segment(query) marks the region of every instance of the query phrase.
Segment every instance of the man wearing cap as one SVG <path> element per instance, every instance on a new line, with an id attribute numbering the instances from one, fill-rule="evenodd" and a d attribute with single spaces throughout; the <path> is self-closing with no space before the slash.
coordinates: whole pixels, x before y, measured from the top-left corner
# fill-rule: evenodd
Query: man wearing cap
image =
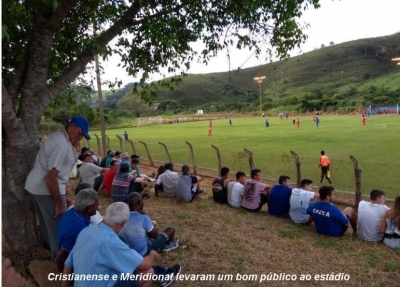
<path id="1" fill-rule="evenodd" d="M 40 233 L 41 239 L 45 245 L 51 249 L 53 261 L 57 255 L 57 227 L 59 219 L 66 211 L 66 185 L 68 181 L 70 173 L 77 160 L 77 152 L 79 148 L 79 143 L 82 138 L 90 139 L 89 133 L 89 123 L 84 117 L 74 116 L 66 125 L 64 130 L 51 134 L 46 140 L 41 147 L 36 158 L 34 168 L 30 171 L 25 184 L 25 188 L 30 195 L 40 223 Z"/>

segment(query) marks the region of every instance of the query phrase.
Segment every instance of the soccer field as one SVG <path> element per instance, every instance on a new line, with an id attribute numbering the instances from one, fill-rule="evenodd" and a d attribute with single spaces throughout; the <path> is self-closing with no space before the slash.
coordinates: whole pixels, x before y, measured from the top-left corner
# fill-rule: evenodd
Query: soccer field
<path id="1" fill-rule="evenodd" d="M 210 145 L 214 145 L 220 149 L 222 158 L 222 164 L 230 168 L 234 172 L 240 170 L 249 173 L 248 159 L 243 150 L 245 148 L 253 152 L 255 167 L 262 169 L 263 179 L 276 180 L 282 174 L 289 175 L 294 183 L 296 179 L 296 168 L 290 151 L 297 152 L 301 162 L 302 178 L 309 178 L 317 185 L 320 178 L 320 171 L 318 167 L 320 151 L 324 149 L 331 161 L 331 178 L 336 189 L 354 192 L 355 184 L 353 164 L 348 155 L 352 155 L 359 161 L 359 167 L 362 171 L 362 192 L 367 195 L 371 189 L 376 188 L 384 190 L 389 198 L 393 198 L 400 193 L 400 181 L 399 177 L 400 169 L 400 115 L 379 115 L 368 117 L 366 126 L 362 125 L 361 116 L 320 116 L 320 124 L 317 128 L 311 116 L 300 116 L 300 128 L 292 124 L 292 118 L 268 117 L 270 124 L 268 130 L 265 125 L 265 118 L 232 118 L 232 127 L 227 120 L 213 120 L 213 129 L 212 136 L 207 136 L 209 120 L 196 122 L 147 126 L 108 130 L 106 134 L 110 137 L 110 149 L 119 150 L 119 143 L 115 135 L 123 136 L 125 129 L 134 143 L 137 152 L 142 158 L 146 158 L 146 153 L 143 145 L 139 141 L 146 142 L 153 159 L 167 162 L 167 155 L 159 142 L 166 144 L 174 163 L 182 163 L 191 164 L 190 153 L 185 141 L 192 143 L 197 166 L 216 169 L 218 164 L 215 150 Z M 130 146 L 124 143 L 125 150 L 132 154 Z M 94 132 L 99 135 L 98 131 Z"/>

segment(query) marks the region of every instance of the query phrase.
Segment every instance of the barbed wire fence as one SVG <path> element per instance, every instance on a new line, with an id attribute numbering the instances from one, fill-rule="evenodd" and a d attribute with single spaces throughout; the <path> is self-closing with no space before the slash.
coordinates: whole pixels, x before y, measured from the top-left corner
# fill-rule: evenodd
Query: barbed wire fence
<path id="1" fill-rule="evenodd" d="M 205 147 L 199 148 L 192 146 L 192 153 L 188 145 L 193 145 L 189 142 L 183 143 L 181 147 L 170 151 L 167 146 L 161 143 L 149 143 L 125 141 L 120 137 L 109 140 L 109 147 L 116 149 L 122 147 L 124 151 L 140 154 L 144 164 L 155 166 L 154 161 L 160 164 L 171 161 L 178 166 L 195 162 L 192 166 L 192 171 L 214 176 L 218 176 L 220 165 L 229 167 L 231 171 L 231 179 L 234 179 L 234 174 L 238 171 L 243 171 L 249 176 L 252 167 L 261 169 L 264 180 L 272 184 L 277 183 L 280 175 L 288 175 L 294 185 L 299 185 L 301 179 L 311 179 L 316 187 L 330 184 L 324 179 L 320 185 L 321 173 L 319 166 L 319 157 L 304 157 L 294 151 L 289 151 L 278 155 L 272 151 L 266 151 L 261 154 L 253 152 L 249 149 L 234 151 L 228 151 L 214 146 L 209 148 Z M 380 189 L 386 192 L 389 199 L 393 199 L 398 192 L 400 180 L 398 175 L 400 170 L 400 163 L 386 164 L 373 162 L 359 161 L 350 155 L 344 158 L 330 158 L 331 163 L 330 170 L 330 178 L 336 191 L 349 195 L 351 203 L 356 206 L 362 197 L 367 197 L 372 189 Z M 204 156 L 205 153 L 212 154 L 212 156 Z M 218 150 L 217 154 L 213 149 Z M 102 141 L 98 140 L 98 144 Z"/>

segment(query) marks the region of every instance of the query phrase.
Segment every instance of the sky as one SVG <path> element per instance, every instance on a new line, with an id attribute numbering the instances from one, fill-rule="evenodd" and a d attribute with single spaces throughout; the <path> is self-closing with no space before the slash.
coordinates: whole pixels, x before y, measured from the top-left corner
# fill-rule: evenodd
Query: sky
<path id="1" fill-rule="evenodd" d="M 303 52 L 308 52 L 321 47 L 321 43 L 327 46 L 332 41 L 336 44 L 359 39 L 384 36 L 400 32 L 400 0 L 320 0 L 321 7 L 318 9 L 310 8 L 304 12 L 302 18 L 298 20 L 301 23 L 307 23 L 311 26 L 304 31 L 308 36 L 307 41 L 301 46 L 301 50 L 297 49 L 290 53 L 292 57 L 298 55 Z M 232 47 L 230 51 L 231 61 L 231 70 L 235 70 L 239 67 L 244 68 L 267 64 L 270 59 L 265 59 L 265 57 L 258 59 L 249 50 L 232 50 Z M 225 51 L 221 51 L 219 55 L 208 63 L 208 65 L 193 62 L 188 73 L 195 74 L 221 72 L 225 72 L 229 70 L 229 66 Z M 117 67 L 118 61 L 118 57 L 113 57 L 107 62 L 101 62 L 106 72 L 101 79 L 113 81 L 118 74 L 118 80 L 122 80 L 123 86 L 137 80 L 127 74 L 122 67 Z M 150 81 L 160 80 L 164 77 L 158 73 L 151 76 Z M 200 49 L 199 45 L 193 43 L 193 47 Z M 102 89 L 108 89 L 104 85 Z"/>

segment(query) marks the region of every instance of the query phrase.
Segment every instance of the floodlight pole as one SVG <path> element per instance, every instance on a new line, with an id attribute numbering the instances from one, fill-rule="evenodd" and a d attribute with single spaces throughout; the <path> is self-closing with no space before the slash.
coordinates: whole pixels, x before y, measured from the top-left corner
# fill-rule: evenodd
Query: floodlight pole
<path id="1" fill-rule="evenodd" d="M 266 79 L 265 75 L 260 77 L 254 77 L 254 79 L 259 85 L 259 91 L 260 107 L 260 115 L 262 118 L 263 113 L 262 112 L 262 100 L 261 85 L 264 79 Z"/>

